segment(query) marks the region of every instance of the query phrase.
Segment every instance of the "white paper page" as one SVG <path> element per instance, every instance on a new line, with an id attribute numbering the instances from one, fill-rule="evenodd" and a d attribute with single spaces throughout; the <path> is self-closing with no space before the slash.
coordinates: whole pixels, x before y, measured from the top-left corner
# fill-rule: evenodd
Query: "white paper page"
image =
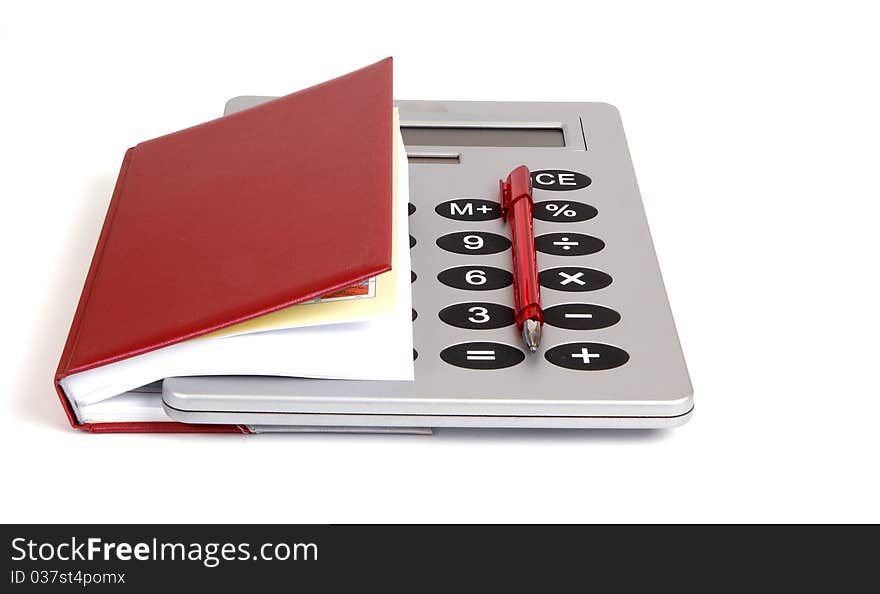
<path id="1" fill-rule="evenodd" d="M 195 339 L 70 376 L 60 381 L 65 392 L 79 408 L 91 405 L 160 379 L 175 376 L 221 375 L 257 375 L 364 380 L 413 380 L 410 264 L 408 216 L 409 188 L 405 148 L 398 132 L 398 202 L 395 214 L 398 250 L 396 264 L 397 303 L 393 314 L 362 322 L 290 329 L 212 339 Z"/>
<path id="2" fill-rule="evenodd" d="M 86 423 L 115 422 L 163 422 L 172 421 L 165 412 L 162 403 L 161 393 L 128 392 L 100 402 L 78 407 L 77 416 L 80 421 Z"/>

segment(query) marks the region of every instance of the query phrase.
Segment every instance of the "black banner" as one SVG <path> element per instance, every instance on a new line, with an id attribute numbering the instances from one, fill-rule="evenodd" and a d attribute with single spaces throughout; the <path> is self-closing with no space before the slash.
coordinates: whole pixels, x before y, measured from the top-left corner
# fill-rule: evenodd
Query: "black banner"
<path id="1" fill-rule="evenodd" d="M 176 525 L 4 525 L 3 591 L 152 591 L 187 586 L 249 591 L 254 589 L 328 591 L 356 588 L 370 591 L 415 591 L 443 584 L 468 592 L 480 585 L 494 590 L 503 585 L 527 586 L 539 592 L 587 588 L 602 582 L 625 588 L 640 582 L 667 590 L 675 584 L 694 581 L 697 575 L 712 575 L 705 588 L 735 585 L 762 588 L 774 584 L 786 587 L 805 578 L 814 587 L 826 579 L 838 589 L 845 583 L 868 585 L 857 578 L 872 569 L 876 559 L 876 527 L 846 528 L 795 527 L 539 526 L 356 526 Z"/>

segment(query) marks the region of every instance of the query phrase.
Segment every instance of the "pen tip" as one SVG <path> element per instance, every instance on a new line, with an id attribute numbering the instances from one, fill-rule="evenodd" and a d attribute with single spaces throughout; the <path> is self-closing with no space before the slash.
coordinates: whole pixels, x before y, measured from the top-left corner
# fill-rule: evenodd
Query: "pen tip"
<path id="1" fill-rule="evenodd" d="M 532 353 L 536 352 L 540 343 L 541 335 L 541 324 L 536 320 L 530 320 L 532 319 L 524 321 L 522 331 L 525 344 Z"/>

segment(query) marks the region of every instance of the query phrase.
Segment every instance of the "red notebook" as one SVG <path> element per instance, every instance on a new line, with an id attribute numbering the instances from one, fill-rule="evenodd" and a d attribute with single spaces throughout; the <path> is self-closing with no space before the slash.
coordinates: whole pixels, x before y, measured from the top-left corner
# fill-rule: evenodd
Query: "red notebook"
<path id="1" fill-rule="evenodd" d="M 72 426 L 92 431 L 247 431 L 237 426 L 188 425 L 174 422 L 80 423 L 59 382 L 64 377 L 170 345 L 349 286 L 391 269 L 392 173 L 392 62 L 390 58 L 357 71 L 254 108 L 138 144 L 126 152 L 55 378 L 56 389 Z"/>

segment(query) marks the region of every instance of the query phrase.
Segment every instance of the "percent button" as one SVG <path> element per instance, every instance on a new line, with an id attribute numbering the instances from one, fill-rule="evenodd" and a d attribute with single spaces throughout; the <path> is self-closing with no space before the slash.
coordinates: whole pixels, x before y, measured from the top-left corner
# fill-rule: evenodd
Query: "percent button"
<path id="1" fill-rule="evenodd" d="M 578 222 L 587 220 L 596 216 L 598 212 L 594 207 L 580 202 L 564 200 L 551 200 L 538 202 L 534 204 L 534 217 L 541 220 L 556 222 Z"/>

